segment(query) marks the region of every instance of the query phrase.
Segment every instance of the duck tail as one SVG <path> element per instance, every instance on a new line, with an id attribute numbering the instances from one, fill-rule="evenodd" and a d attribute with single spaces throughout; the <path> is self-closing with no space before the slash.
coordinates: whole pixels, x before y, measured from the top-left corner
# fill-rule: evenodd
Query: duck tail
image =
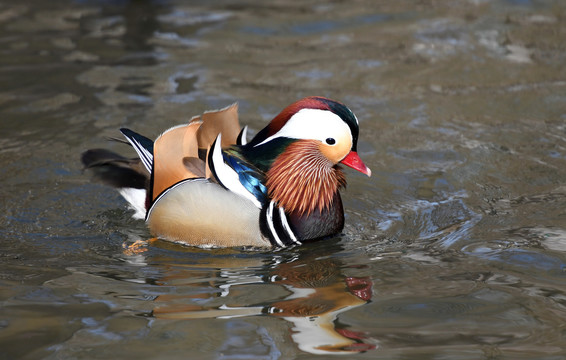
<path id="1" fill-rule="evenodd" d="M 146 204 L 147 190 L 151 176 L 139 158 L 130 159 L 121 155 L 105 149 L 90 149 L 81 154 L 81 161 L 85 169 L 89 169 L 92 173 L 95 180 L 112 187 L 116 188 L 120 193 L 128 202 L 135 213 L 133 217 L 139 219 L 144 219 L 146 214 Z"/>

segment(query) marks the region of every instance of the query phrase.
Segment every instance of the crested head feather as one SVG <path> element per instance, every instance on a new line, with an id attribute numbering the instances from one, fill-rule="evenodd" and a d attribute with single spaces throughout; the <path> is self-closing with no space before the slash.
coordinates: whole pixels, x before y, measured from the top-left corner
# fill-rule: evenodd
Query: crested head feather
<path id="1" fill-rule="evenodd" d="M 348 126 L 352 135 L 352 150 L 356 150 L 359 128 L 358 120 L 351 110 L 342 103 L 324 97 L 314 96 L 301 99 L 283 109 L 270 123 L 269 125 L 259 132 L 249 144 L 255 146 L 279 132 L 292 116 L 304 109 L 312 109 L 329 111 L 340 117 Z"/>
<path id="2" fill-rule="evenodd" d="M 270 197 L 277 202 L 278 206 L 282 207 L 289 213 L 295 213 L 299 215 L 309 214 L 316 209 L 323 210 L 330 206 L 337 191 L 347 183 L 342 171 L 331 163 L 320 153 L 317 141 L 309 140 L 297 140 L 290 144 L 274 161 L 266 176 L 266 185 Z"/>

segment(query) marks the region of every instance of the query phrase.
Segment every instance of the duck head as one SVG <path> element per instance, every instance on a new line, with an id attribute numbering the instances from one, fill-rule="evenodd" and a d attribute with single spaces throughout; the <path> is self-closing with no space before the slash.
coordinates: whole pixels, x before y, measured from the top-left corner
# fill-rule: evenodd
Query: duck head
<path id="1" fill-rule="evenodd" d="M 291 104 L 283 110 L 245 146 L 245 155 L 266 173 L 266 185 L 272 198 L 290 212 L 309 213 L 316 209 L 324 209 L 331 205 L 333 199 L 339 188 L 345 185 L 345 178 L 337 165 L 343 164 L 371 177 L 371 172 L 357 154 L 357 144 L 359 132 L 359 123 L 352 111 L 339 102 L 322 97 L 308 97 Z"/>
<path id="2" fill-rule="evenodd" d="M 341 103 L 322 97 L 307 97 L 288 106 L 283 110 L 262 130 L 256 135 L 248 145 L 259 150 L 265 151 L 263 158 L 268 160 L 271 155 L 276 155 L 288 145 L 296 140 L 311 140 L 315 142 L 319 151 L 329 162 L 332 166 L 341 163 L 367 175 L 371 177 L 371 171 L 363 162 L 357 154 L 357 144 L 359 132 L 359 125 L 358 120 L 351 110 Z"/>

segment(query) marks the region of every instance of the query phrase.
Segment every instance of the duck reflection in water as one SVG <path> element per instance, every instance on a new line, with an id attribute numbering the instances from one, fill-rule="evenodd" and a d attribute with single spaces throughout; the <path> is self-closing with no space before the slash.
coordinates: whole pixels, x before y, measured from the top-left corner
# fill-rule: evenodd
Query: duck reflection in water
<path id="1" fill-rule="evenodd" d="M 337 318 L 339 314 L 363 305 L 371 300 L 372 292 L 372 283 L 369 278 L 344 276 L 341 271 L 344 267 L 338 259 L 322 256 L 318 251 L 316 255 L 309 255 L 303 252 L 286 256 L 276 255 L 271 263 L 265 266 L 265 258 L 224 258 L 213 264 L 208 261 L 202 265 L 202 274 L 198 264 L 184 270 L 175 267 L 174 274 L 163 279 L 164 284 L 180 286 L 184 284 L 193 287 L 202 288 L 202 282 L 195 284 L 195 276 L 201 279 L 216 279 L 200 293 L 189 291 L 190 295 L 162 295 L 155 300 L 159 304 L 153 311 L 153 316 L 160 319 L 230 318 L 261 315 L 283 318 L 292 324 L 291 337 L 301 350 L 315 354 L 346 353 L 356 353 L 376 349 L 377 340 L 366 337 L 363 333 L 345 328 L 338 323 Z M 242 290 L 249 291 L 249 286 L 274 286 L 279 285 L 286 290 L 287 295 L 271 301 L 243 305 L 236 299 L 242 295 Z M 224 298 L 223 305 L 209 306 L 195 305 L 206 299 L 210 300 L 216 297 Z M 215 274 L 205 274 L 212 266 L 221 270 Z M 220 290 L 220 294 L 210 292 L 210 285 Z"/>

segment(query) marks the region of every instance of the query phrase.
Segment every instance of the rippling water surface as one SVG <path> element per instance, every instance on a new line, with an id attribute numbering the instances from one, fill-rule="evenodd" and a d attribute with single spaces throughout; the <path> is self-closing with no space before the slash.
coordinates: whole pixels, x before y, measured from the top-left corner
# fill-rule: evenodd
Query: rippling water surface
<path id="1" fill-rule="evenodd" d="M 566 3 L 557 0 L 379 1 L 154 1 L 24 0 L 0 3 L 0 281 L 0 358 L 11 359 L 310 359 L 333 356 L 364 359 L 566 359 Z M 307 95 L 324 95 L 344 102 L 359 116 L 361 128 L 359 153 L 373 171 L 372 179 L 347 170 L 349 185 L 343 194 L 348 225 L 339 237 L 279 252 L 186 249 L 160 241 L 139 244 L 150 237 L 142 221 L 131 220 L 131 212 L 116 192 L 94 182 L 80 169 L 79 154 L 87 148 L 106 147 L 121 152 L 130 151 L 123 145 L 106 141 L 125 126 L 151 137 L 204 111 L 239 102 L 241 121 L 257 132 L 286 105 Z"/>

